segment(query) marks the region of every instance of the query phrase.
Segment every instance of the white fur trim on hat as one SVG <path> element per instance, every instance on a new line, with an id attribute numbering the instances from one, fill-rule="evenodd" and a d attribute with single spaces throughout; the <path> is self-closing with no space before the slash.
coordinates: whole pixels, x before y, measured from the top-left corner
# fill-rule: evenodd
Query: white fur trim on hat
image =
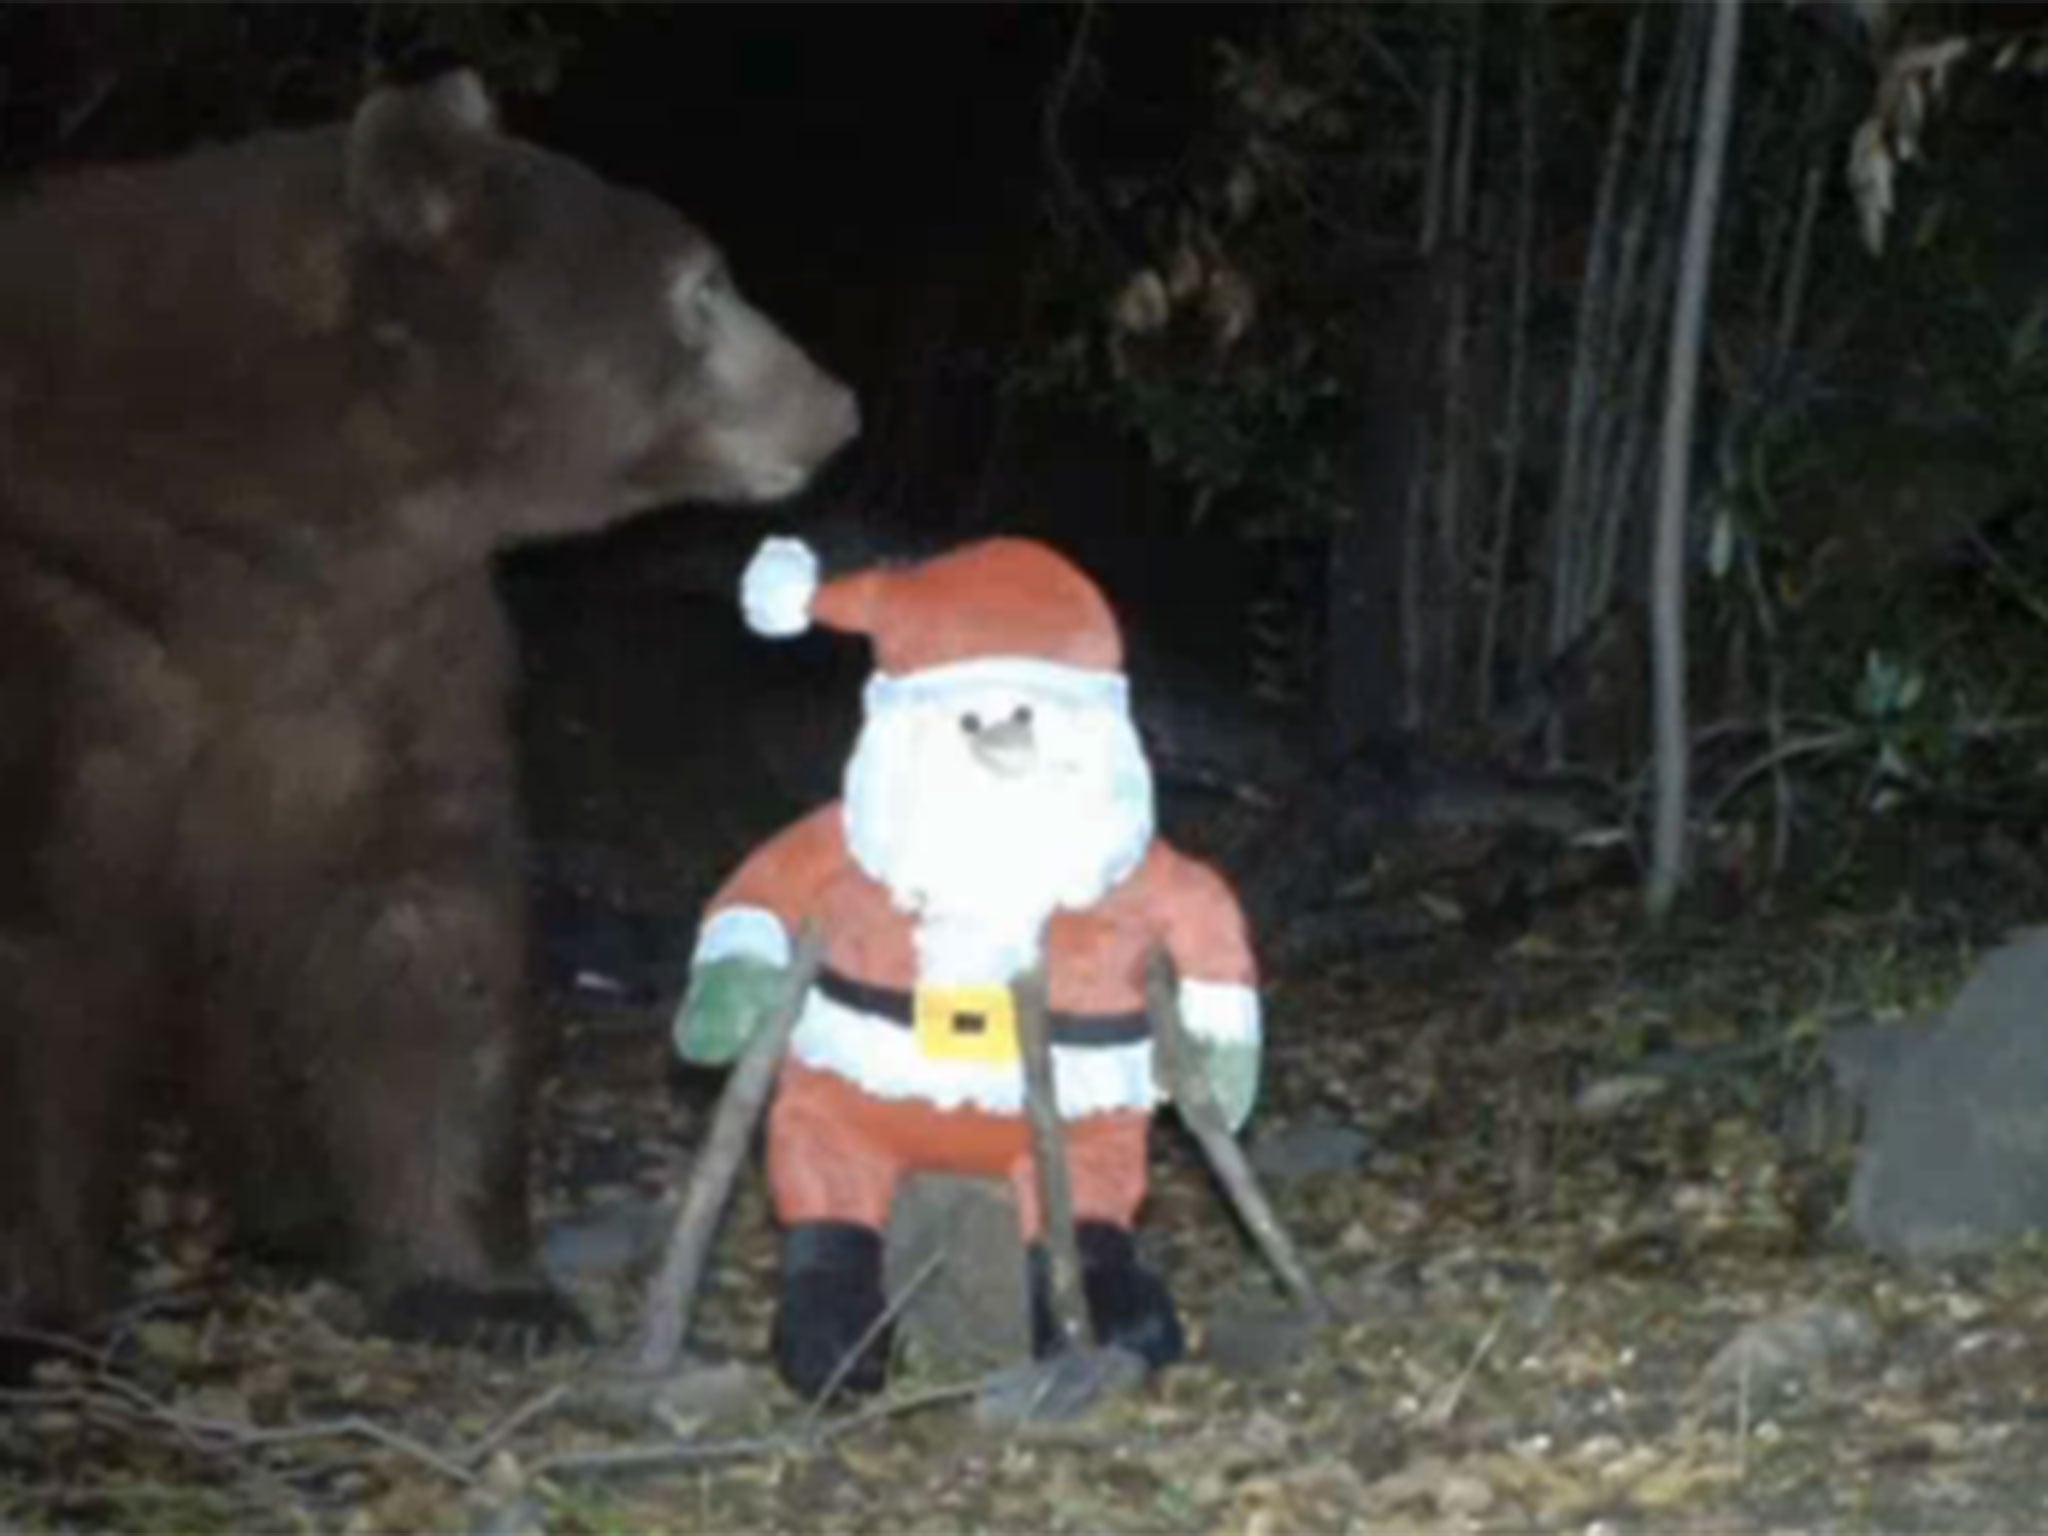
<path id="1" fill-rule="evenodd" d="M 811 626 L 811 605 L 819 586 L 819 563 L 815 553 L 802 539 L 770 536 L 763 541 L 748 564 L 741 580 L 741 604 L 748 627 L 756 633 L 771 638 L 787 638 L 802 634 Z"/>
<path id="2" fill-rule="evenodd" d="M 871 714 L 892 704 L 949 703 L 951 699 L 985 689 L 1014 690 L 1065 699 L 1081 707 L 1107 707 L 1123 713 L 1129 706 L 1129 684 L 1124 674 L 1082 668 L 1034 657 L 1001 656 L 949 663 L 902 675 L 871 674 L 864 688 L 864 704 Z"/>

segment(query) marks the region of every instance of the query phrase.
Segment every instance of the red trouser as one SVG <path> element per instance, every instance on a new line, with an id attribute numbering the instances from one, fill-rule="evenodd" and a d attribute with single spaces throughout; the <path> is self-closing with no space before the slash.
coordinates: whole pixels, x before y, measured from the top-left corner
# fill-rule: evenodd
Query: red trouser
<path id="1" fill-rule="evenodd" d="M 777 1216 L 784 1226 L 829 1220 L 885 1229 L 897 1183 L 906 1174 L 930 1171 L 1007 1179 L 1015 1193 L 1024 1241 L 1037 1239 L 1042 1221 L 1029 1125 L 1023 1117 L 971 1109 L 941 1110 L 919 1100 L 880 1100 L 835 1074 L 807 1067 L 791 1058 L 782 1067 L 768 1130 L 768 1176 Z M 1076 1220 L 1131 1226 L 1146 1193 L 1148 1113 L 1129 1109 L 1090 1115 L 1065 1123 Z"/>

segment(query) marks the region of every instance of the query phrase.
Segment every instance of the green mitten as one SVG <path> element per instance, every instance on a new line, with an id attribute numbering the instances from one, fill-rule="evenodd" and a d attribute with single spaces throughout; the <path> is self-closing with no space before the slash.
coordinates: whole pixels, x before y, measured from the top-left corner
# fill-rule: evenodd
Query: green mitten
<path id="1" fill-rule="evenodd" d="M 673 1025 L 674 1046 L 682 1059 L 698 1065 L 721 1066 L 732 1062 L 767 1019 L 781 997 L 786 983 L 786 969 L 757 960 L 736 957 L 710 961 L 696 968 Z"/>
<path id="2" fill-rule="evenodd" d="M 1248 1119 L 1256 1101 L 1260 1079 L 1261 1049 L 1256 1041 L 1206 1041 L 1197 1037 L 1193 1041 L 1207 1079 L 1228 1127 L 1234 1133 L 1240 1131 Z"/>

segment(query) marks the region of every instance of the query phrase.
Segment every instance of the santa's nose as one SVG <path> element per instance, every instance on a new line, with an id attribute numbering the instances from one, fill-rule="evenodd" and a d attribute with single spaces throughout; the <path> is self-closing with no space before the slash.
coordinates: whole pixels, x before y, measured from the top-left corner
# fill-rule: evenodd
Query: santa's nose
<path id="1" fill-rule="evenodd" d="M 1007 716 L 991 721 L 972 711 L 962 714 L 960 724 L 976 759 L 995 772 L 1011 775 L 1027 772 L 1036 764 L 1036 748 L 1032 712 L 1029 705 L 1017 705 Z"/>

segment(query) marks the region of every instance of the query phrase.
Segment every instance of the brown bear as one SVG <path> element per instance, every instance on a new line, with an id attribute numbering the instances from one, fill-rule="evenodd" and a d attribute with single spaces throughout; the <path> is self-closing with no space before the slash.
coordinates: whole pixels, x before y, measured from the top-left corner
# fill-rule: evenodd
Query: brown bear
<path id="1" fill-rule="evenodd" d="M 522 538 L 578 532 L 678 499 L 750 502 L 789 495 L 858 431 L 854 397 L 738 295 L 708 238 L 664 204 L 500 131 L 483 87 L 467 72 L 371 94 L 350 121 L 57 180 L 0 208 L 0 969 L 0 1334 L 84 1326 L 103 1308 L 141 1117 L 173 1086 L 246 1237 L 269 1250 L 345 1267 L 391 1332 L 425 1336 L 576 1325 L 532 1265 L 525 1207 L 526 1131 L 536 1040 L 526 1017 L 519 824 L 507 711 L 514 660 L 490 576 L 493 551 Z"/>

